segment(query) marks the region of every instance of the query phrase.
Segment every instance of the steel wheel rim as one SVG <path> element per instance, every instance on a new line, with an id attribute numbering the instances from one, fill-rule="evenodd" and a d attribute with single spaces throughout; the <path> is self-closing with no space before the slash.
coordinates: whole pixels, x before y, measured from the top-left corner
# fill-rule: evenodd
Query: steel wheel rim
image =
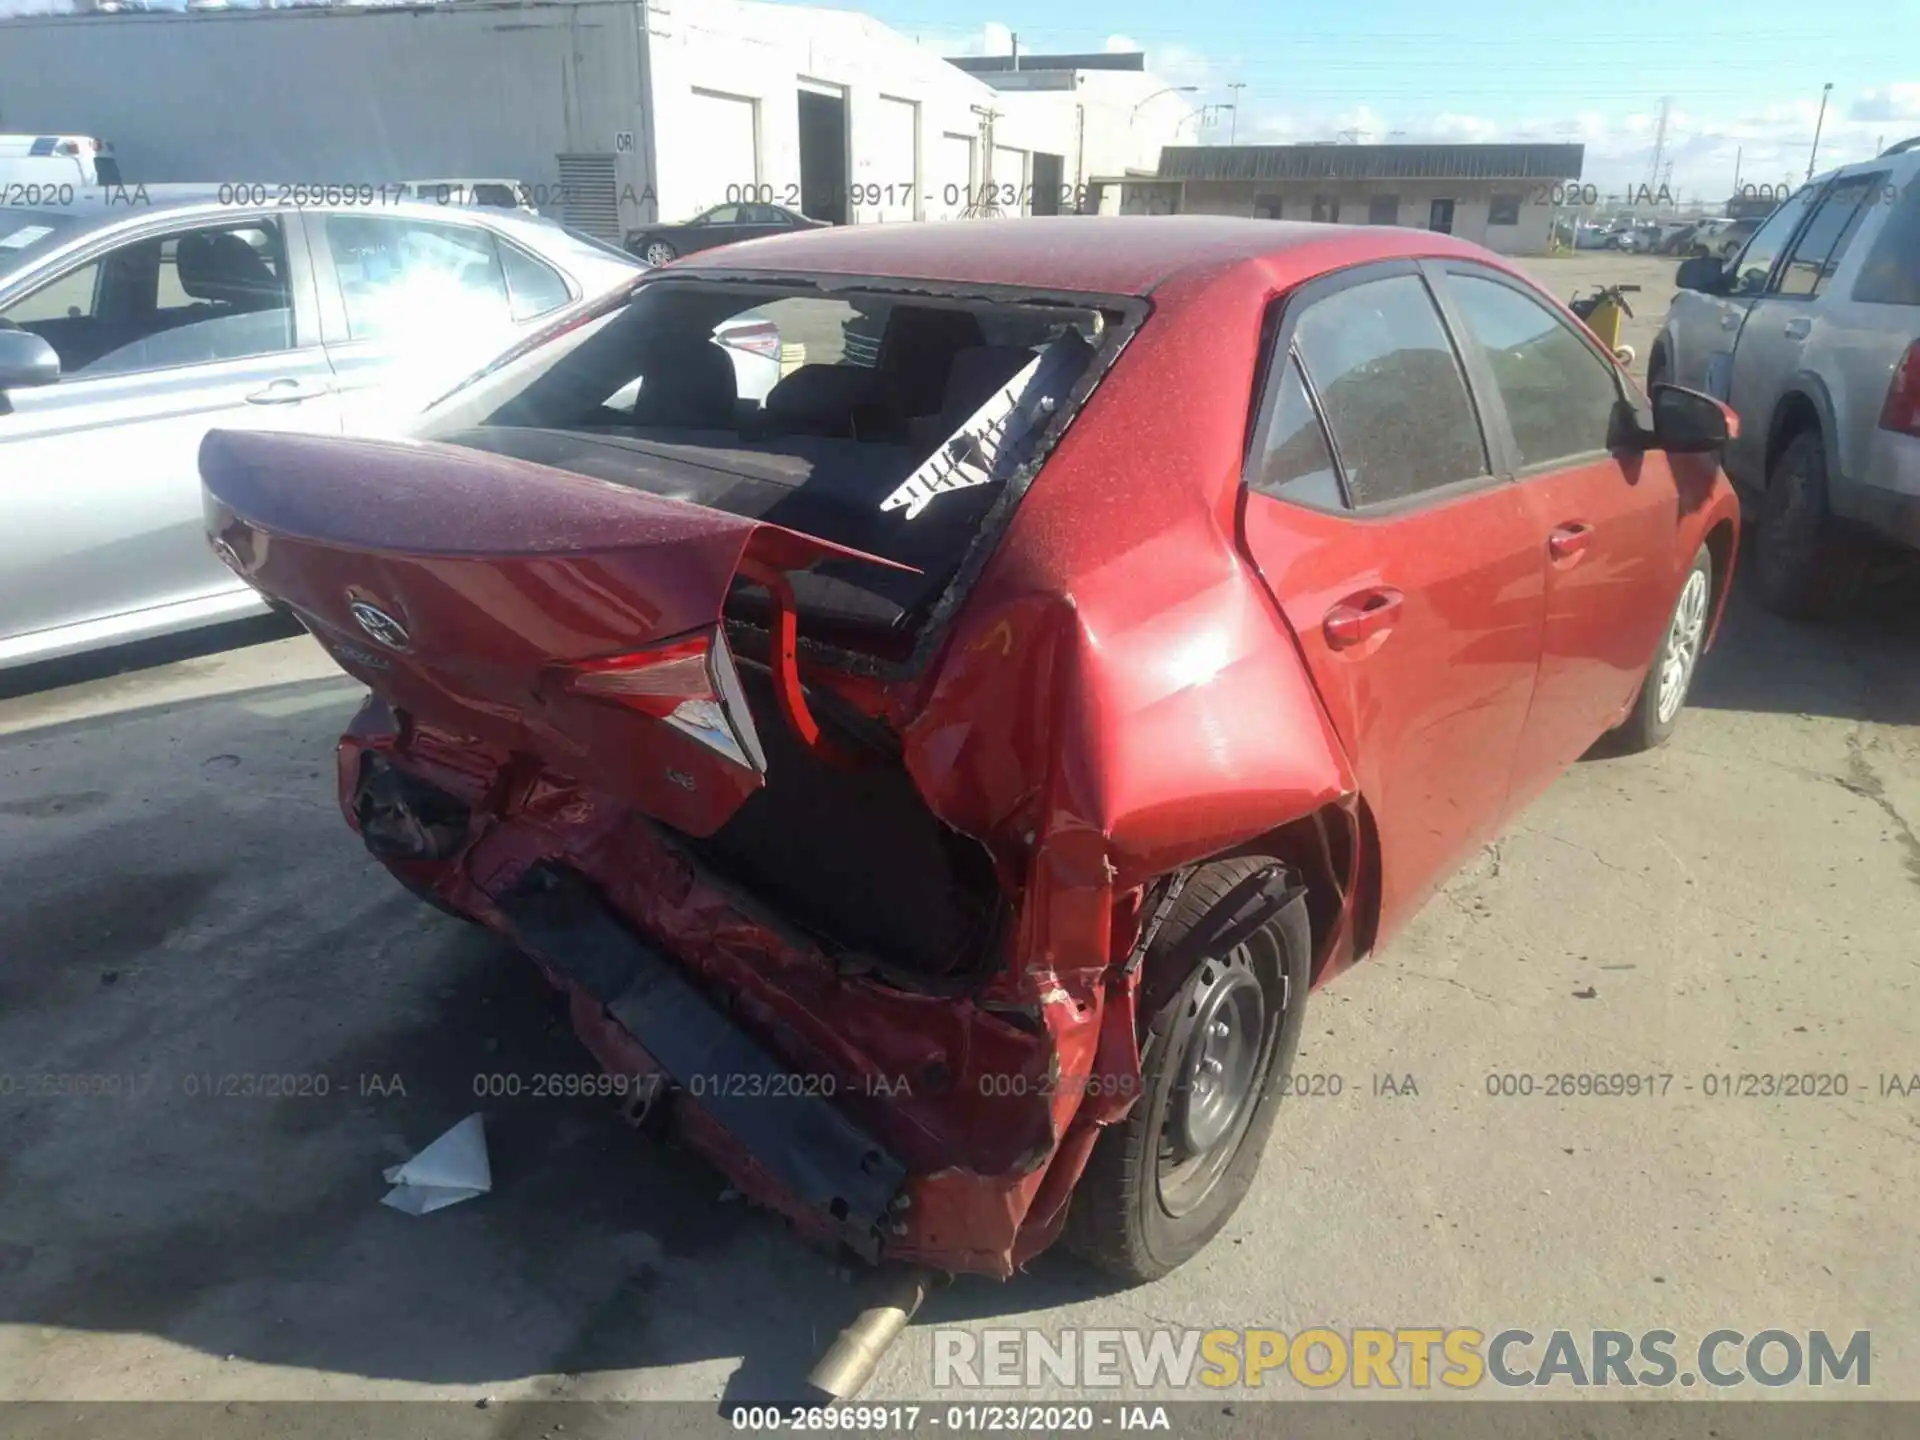
<path id="1" fill-rule="evenodd" d="M 1658 694 L 1657 715 L 1662 724 L 1672 720 L 1684 700 L 1697 659 L 1706 621 L 1708 588 L 1706 573 L 1697 569 L 1690 573 L 1676 607 L 1665 647 Z"/>
<path id="2" fill-rule="evenodd" d="M 1242 945 L 1223 960 L 1202 961 L 1203 984 L 1192 999 L 1194 1018 L 1177 1065 L 1175 1087 L 1159 1139 L 1155 1178 L 1162 1208 L 1174 1217 L 1189 1213 L 1205 1199 L 1230 1164 L 1254 1108 L 1268 1031 L 1268 1007 L 1265 992 L 1253 970 L 1247 947 Z"/>
<path id="3" fill-rule="evenodd" d="M 656 241 L 648 244 L 645 248 L 644 258 L 652 265 L 664 265 L 677 257 L 672 247 L 661 241 Z"/>

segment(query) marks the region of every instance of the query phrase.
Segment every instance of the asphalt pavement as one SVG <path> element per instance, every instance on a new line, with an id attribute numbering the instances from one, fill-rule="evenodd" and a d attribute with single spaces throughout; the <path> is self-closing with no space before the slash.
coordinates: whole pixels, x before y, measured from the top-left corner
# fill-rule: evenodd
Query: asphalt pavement
<path id="1" fill-rule="evenodd" d="M 0 722 L 0 1399 L 752 1398 L 783 1393 L 854 1309 L 858 1289 L 692 1155 L 633 1137 L 606 1101 L 563 1093 L 590 1065 L 530 966 L 474 929 L 418 905 L 362 853 L 336 812 L 330 746 L 359 696 L 307 640 L 254 629 L 129 657 L 147 669 L 76 665 L 6 679 Z M 1457 877 L 1390 947 L 1312 997 L 1298 1072 L 1340 1078 L 1339 1092 L 1288 1099 L 1254 1194 L 1214 1246 L 1164 1282 L 1124 1291 L 1056 1254 L 1006 1285 L 966 1279 L 938 1293 L 875 1377 L 872 1398 L 926 1397 L 936 1328 L 1390 1326 L 1871 1331 L 1874 1396 L 1920 1398 L 1919 1094 L 1900 1093 L 1920 1067 L 1920 604 L 1894 589 L 1839 627 L 1792 626 L 1737 602 L 1673 744 L 1649 757 L 1585 759 Z M 475 1110 L 485 1111 L 494 1189 L 482 1198 L 417 1219 L 380 1206 L 381 1172 Z M 1547 1096 L 1551 1075 L 1661 1076 L 1636 1096 Z M 1826 1076 L 1794 1099 L 1742 1077 Z"/>

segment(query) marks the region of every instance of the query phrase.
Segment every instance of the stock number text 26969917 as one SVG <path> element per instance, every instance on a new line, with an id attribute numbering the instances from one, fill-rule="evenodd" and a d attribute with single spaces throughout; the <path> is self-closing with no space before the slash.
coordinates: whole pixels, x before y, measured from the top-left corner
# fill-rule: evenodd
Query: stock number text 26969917
<path id="1" fill-rule="evenodd" d="M 1088 197 L 1088 187 L 1069 184 L 1042 186 L 1012 183 L 919 185 L 909 182 L 860 182 L 849 185 L 844 191 L 823 191 L 792 184 L 758 183 L 728 184 L 723 191 L 725 204 L 756 203 L 778 205 L 806 212 L 840 204 L 850 208 L 914 209 L 915 205 L 930 208 L 961 208 L 1021 211 L 1052 208 L 1064 212 L 1077 211 Z"/>

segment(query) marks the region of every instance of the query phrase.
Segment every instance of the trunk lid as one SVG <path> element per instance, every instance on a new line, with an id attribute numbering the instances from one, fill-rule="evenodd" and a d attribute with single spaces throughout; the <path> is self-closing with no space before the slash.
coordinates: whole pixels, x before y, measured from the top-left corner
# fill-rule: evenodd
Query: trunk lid
<path id="1" fill-rule="evenodd" d="M 341 664 L 401 710 L 459 727 L 478 740 L 537 755 L 692 835 L 710 836 L 765 782 L 766 759 L 721 628 L 722 610 L 735 577 L 779 576 L 827 560 L 860 561 L 900 571 L 909 567 L 775 525 L 498 455 L 432 444 L 214 430 L 200 451 L 209 535 L 222 559 L 254 587 L 291 607 Z M 794 666 L 791 647 L 775 645 L 775 668 Z"/>

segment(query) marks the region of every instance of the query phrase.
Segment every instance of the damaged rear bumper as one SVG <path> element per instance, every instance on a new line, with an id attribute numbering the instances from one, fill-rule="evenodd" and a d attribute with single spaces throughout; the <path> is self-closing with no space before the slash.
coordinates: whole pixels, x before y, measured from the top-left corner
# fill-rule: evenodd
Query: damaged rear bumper
<path id="1" fill-rule="evenodd" d="M 1100 1006 L 1061 1004 L 1073 1032 L 1062 1033 L 1060 1014 L 1002 1012 L 972 995 L 909 992 L 830 955 L 704 869 L 640 814 L 543 770 L 523 774 L 402 728 L 385 704 L 371 699 L 339 746 L 341 809 L 375 854 L 413 890 L 496 931 L 530 956 L 567 998 L 573 1028 L 607 1073 L 624 1078 L 625 1116 L 635 1126 L 660 1124 L 717 1166 L 740 1193 L 786 1217 L 803 1237 L 862 1257 L 1006 1277 L 1057 1235 L 1069 1193 L 1096 1132 L 1061 1073 L 1086 1068 L 1099 1030 Z"/>
<path id="2" fill-rule="evenodd" d="M 517 942 L 604 1008 L 605 1019 L 632 1039 L 621 1058 L 626 1065 L 650 1059 L 652 1084 L 641 1091 L 651 1103 L 678 1103 L 677 1096 L 689 1096 L 755 1163 L 769 1183 L 804 1209 L 816 1224 L 868 1261 L 877 1263 L 896 1210 L 907 1207 L 905 1166 L 877 1140 L 832 1105 L 837 1077 L 797 1074 L 757 1043 L 690 984 L 660 949 L 624 927 L 580 874 L 544 863 L 530 869 L 497 906 Z"/>

